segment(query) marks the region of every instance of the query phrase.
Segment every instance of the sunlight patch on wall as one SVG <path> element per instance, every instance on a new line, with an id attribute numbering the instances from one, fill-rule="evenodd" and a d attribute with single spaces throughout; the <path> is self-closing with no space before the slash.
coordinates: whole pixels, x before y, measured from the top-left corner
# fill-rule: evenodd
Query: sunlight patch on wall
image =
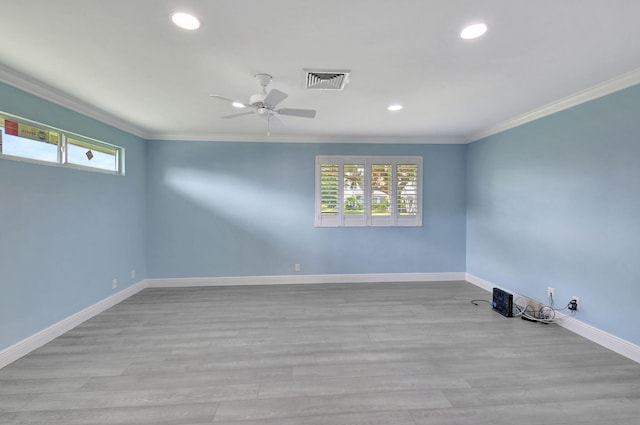
<path id="1" fill-rule="evenodd" d="M 166 185 L 179 194 L 223 219 L 245 229 L 267 243 L 276 243 L 280 246 L 286 246 L 293 251 L 304 249 L 304 237 L 293 229 L 311 228 L 313 224 L 313 216 L 307 214 L 303 198 L 287 192 L 286 187 L 272 188 L 250 179 L 244 179 L 235 175 L 230 175 L 186 169 L 174 168 L 167 171 L 164 178 Z"/>

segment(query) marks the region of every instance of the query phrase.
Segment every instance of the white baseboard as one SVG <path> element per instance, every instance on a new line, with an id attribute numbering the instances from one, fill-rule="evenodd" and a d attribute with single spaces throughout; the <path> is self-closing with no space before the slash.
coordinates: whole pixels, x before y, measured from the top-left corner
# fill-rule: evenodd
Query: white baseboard
<path id="1" fill-rule="evenodd" d="M 558 325 L 604 347 L 636 362 L 640 363 L 640 346 L 623 339 L 578 320 L 570 316 L 559 313 L 556 313 L 557 321 Z M 466 280 L 471 283 L 489 292 L 495 287 L 505 290 L 509 292 L 513 293 L 510 289 L 502 287 L 468 273 L 466 273 Z M 519 295 L 514 293 L 515 296 Z"/>
<path id="2" fill-rule="evenodd" d="M 501 289 L 509 291 L 507 289 L 475 276 L 468 273 L 466 273 L 466 281 L 467 281 L 489 292 L 492 292 L 494 287 L 497 287 Z"/>
<path id="3" fill-rule="evenodd" d="M 349 283 L 362 283 L 395 282 L 401 283 L 412 282 L 457 281 L 464 281 L 466 277 L 465 272 L 453 272 L 451 273 L 408 273 L 386 274 L 338 274 L 316 275 L 298 275 L 264 276 L 220 277 L 198 278 L 178 278 L 156 279 L 147 279 L 147 287 L 154 288 L 208 286 L 236 286 L 259 285 L 306 284 Z"/>
<path id="4" fill-rule="evenodd" d="M 91 318 L 126 299 L 140 291 L 146 287 L 146 281 L 143 280 L 76 313 L 51 326 L 1 351 L 0 352 L 0 369 L 47 343 Z"/>

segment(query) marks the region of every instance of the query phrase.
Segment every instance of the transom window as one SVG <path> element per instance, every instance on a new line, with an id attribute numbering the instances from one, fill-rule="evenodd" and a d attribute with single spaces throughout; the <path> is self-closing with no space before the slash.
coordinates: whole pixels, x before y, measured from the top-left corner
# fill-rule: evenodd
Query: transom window
<path id="1" fill-rule="evenodd" d="M 315 225 L 320 227 L 331 226 L 422 226 L 422 157 L 370 156 L 316 156 L 316 212 Z"/>
<path id="2" fill-rule="evenodd" d="M 52 164 L 122 175 L 124 174 L 124 148 L 106 143 L 70 132 L 51 127 L 23 118 L 0 112 L 0 157 Z"/>

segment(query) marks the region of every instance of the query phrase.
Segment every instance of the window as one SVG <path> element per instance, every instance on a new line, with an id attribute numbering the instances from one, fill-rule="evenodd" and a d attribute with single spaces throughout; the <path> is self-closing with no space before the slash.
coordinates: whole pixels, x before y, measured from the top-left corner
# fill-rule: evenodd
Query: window
<path id="1" fill-rule="evenodd" d="M 99 145 L 92 141 L 77 136 L 73 137 L 68 136 L 66 139 L 66 163 L 95 168 L 110 171 L 117 172 L 118 168 L 118 148 L 101 144 Z"/>
<path id="2" fill-rule="evenodd" d="M 11 159 L 25 159 L 30 161 L 62 165 L 70 167 L 111 173 L 120 175 L 124 175 L 124 148 L 62 130 L 57 129 L 19 117 L 4 113 L 0 113 L 0 157 L 5 157 Z"/>
<path id="3" fill-rule="evenodd" d="M 378 157 L 374 156 L 368 157 L 317 156 L 316 161 L 316 212 L 315 225 L 320 227 L 335 226 L 422 226 L 422 157 Z"/>

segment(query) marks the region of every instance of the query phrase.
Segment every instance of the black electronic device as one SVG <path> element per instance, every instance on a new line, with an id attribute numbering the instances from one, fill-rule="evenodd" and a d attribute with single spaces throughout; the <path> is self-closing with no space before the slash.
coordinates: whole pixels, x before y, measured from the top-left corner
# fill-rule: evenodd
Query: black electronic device
<path id="1" fill-rule="evenodd" d="M 492 301 L 493 310 L 506 317 L 513 317 L 513 294 L 506 292 L 499 288 L 493 288 L 493 303 Z"/>

